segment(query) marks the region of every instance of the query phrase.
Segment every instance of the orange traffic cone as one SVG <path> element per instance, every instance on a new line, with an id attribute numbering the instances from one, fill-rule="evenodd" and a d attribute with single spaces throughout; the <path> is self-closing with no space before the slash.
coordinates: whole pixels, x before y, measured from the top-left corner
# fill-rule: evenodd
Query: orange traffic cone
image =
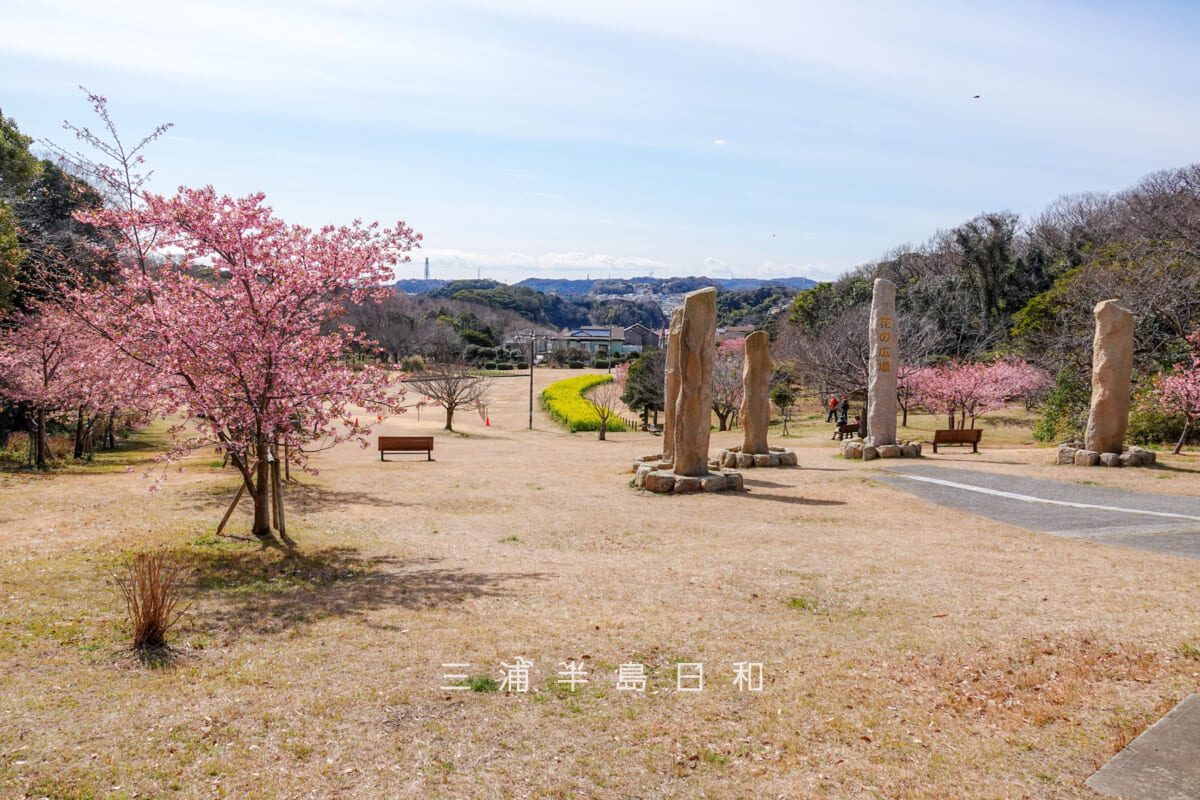
<path id="1" fill-rule="evenodd" d="M 485 418 L 485 426 L 490 426 L 490 417 L 486 417 L 488 418 Z"/>
<path id="2" fill-rule="evenodd" d="M 359 421 L 357 417 L 355 419 L 355 424 L 354 422 L 355 427 L 358 427 L 359 425 Z"/>

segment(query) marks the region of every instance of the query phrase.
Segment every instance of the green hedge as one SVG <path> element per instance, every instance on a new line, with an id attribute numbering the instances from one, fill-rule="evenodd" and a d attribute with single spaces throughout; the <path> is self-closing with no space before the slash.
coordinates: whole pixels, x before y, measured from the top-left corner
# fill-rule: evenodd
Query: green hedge
<path id="1" fill-rule="evenodd" d="M 571 431 L 598 431 L 600 427 L 600 420 L 593 407 L 583 396 L 588 391 L 601 384 L 611 382 L 612 375 L 584 375 L 553 383 L 542 392 L 542 403 L 552 418 L 564 425 Z M 627 431 L 626 427 L 619 418 L 614 416 L 608 420 L 607 431 Z"/>

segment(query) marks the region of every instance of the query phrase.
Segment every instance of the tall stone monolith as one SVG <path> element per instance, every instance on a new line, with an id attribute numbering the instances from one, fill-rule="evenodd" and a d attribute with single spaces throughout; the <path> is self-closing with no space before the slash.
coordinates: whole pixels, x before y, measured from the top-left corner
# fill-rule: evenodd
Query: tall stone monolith
<path id="1" fill-rule="evenodd" d="M 1091 403 L 1085 437 L 1085 450 L 1101 453 L 1121 453 L 1128 422 L 1134 342 L 1134 318 L 1131 312 L 1110 299 L 1099 303 L 1094 307 L 1095 329 L 1093 348 L 1092 388 Z"/>
<path id="2" fill-rule="evenodd" d="M 764 331 L 755 331 L 746 337 L 743 372 L 743 398 L 739 414 L 739 419 L 743 429 L 743 441 L 740 452 L 746 454 L 768 454 L 769 450 L 767 437 L 770 417 L 769 394 L 769 384 L 771 369 L 768 334 Z"/>
<path id="3" fill-rule="evenodd" d="M 893 282 L 881 278 L 874 281 L 869 328 L 869 374 L 867 398 L 868 409 L 866 445 L 876 447 L 896 444 L 898 340 L 895 319 L 895 286 Z"/>
<path id="4" fill-rule="evenodd" d="M 668 332 L 668 340 L 665 367 L 663 446 L 663 461 L 673 461 L 674 455 L 675 406 L 678 398 L 680 382 L 680 372 L 679 355 L 684 311 L 682 306 L 678 306 L 671 314 Z"/>
<path id="5" fill-rule="evenodd" d="M 680 352 L 678 357 L 680 381 L 673 422 L 673 471 L 678 476 L 703 476 L 708 474 L 708 456 L 712 411 L 712 377 L 715 353 L 716 309 L 716 288 L 709 287 L 685 295 L 678 339 Z M 672 335 L 672 345 L 677 337 Z"/>

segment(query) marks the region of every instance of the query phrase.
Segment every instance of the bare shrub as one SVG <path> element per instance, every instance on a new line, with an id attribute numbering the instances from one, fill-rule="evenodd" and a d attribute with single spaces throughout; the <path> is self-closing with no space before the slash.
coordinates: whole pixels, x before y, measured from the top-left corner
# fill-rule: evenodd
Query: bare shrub
<path id="1" fill-rule="evenodd" d="M 180 591 L 184 571 L 181 566 L 169 564 L 163 554 L 143 554 L 138 555 L 128 567 L 124 576 L 118 575 L 113 576 L 124 598 L 133 630 L 133 649 L 144 652 L 164 648 L 167 634 L 186 609 L 176 610 L 180 597 Z"/>

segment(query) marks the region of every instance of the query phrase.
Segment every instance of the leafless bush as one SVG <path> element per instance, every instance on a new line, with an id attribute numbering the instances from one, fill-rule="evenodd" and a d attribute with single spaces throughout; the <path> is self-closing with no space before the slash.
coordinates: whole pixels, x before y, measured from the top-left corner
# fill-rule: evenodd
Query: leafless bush
<path id="1" fill-rule="evenodd" d="M 167 634 L 186 609 L 176 610 L 180 597 L 180 591 L 184 570 L 181 566 L 169 564 L 163 554 L 143 554 L 138 555 L 127 568 L 125 574 L 113 576 L 123 596 L 133 628 L 133 649 L 143 653 L 165 647 Z"/>

